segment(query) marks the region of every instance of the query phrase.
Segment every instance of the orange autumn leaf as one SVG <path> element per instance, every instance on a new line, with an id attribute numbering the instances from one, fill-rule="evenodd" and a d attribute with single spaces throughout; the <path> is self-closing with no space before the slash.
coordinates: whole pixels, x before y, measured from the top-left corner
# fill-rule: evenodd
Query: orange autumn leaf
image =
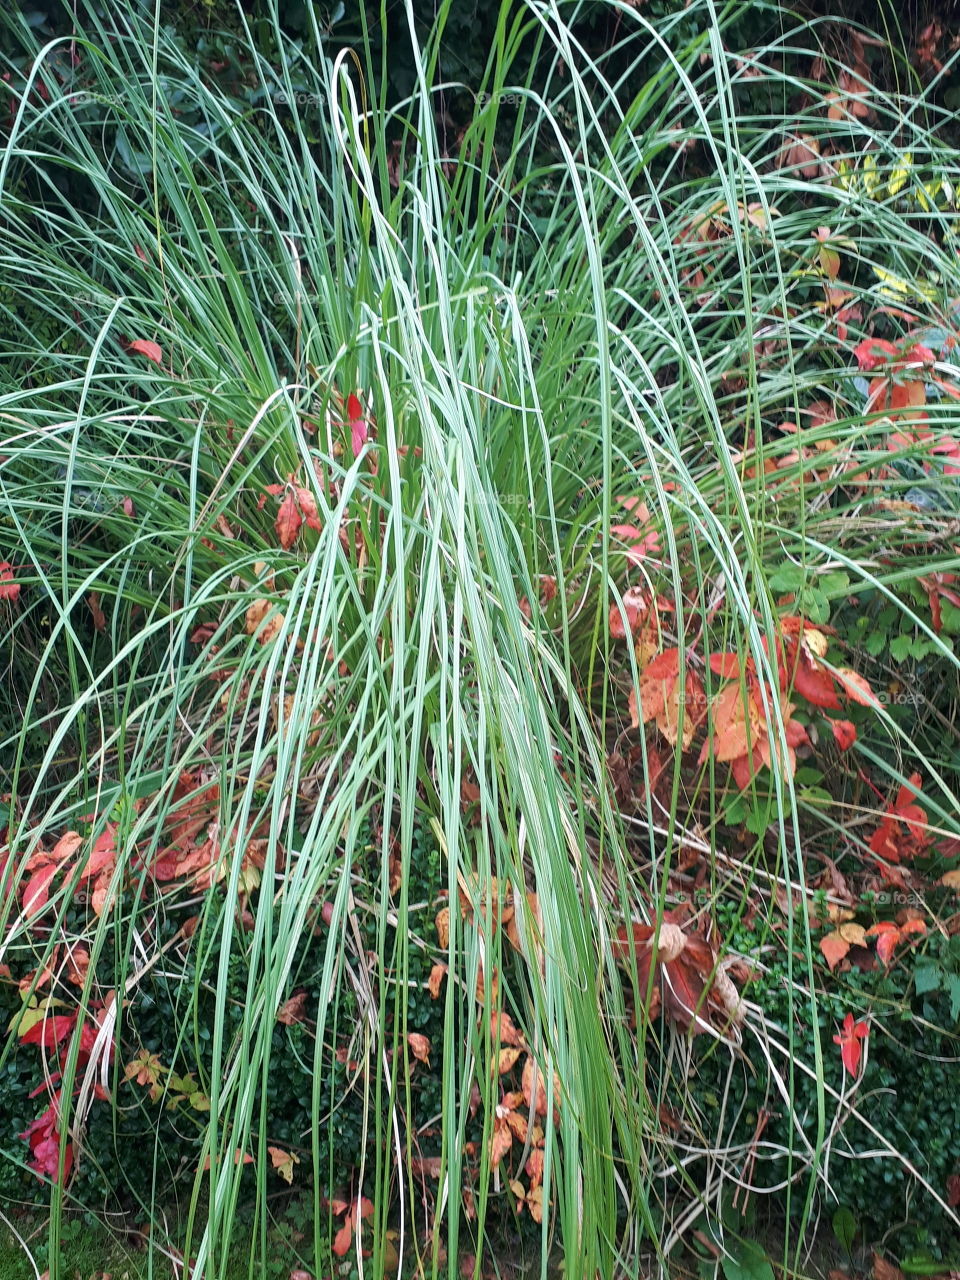
<path id="1" fill-rule="evenodd" d="M 237 1147 L 233 1154 L 233 1161 L 234 1165 L 246 1164 L 252 1164 L 254 1158 L 250 1153 L 246 1153 Z M 209 1154 L 204 1160 L 202 1168 L 204 1172 L 209 1171 L 211 1166 L 211 1160 Z"/>
<path id="2" fill-rule="evenodd" d="M 245 615 L 245 629 L 248 635 L 256 635 L 260 643 L 264 645 L 275 639 L 282 629 L 285 621 L 285 614 L 275 607 L 272 601 L 264 597 L 254 601 L 248 608 Z"/>
<path id="3" fill-rule="evenodd" d="M 506 1046 L 521 1048 L 525 1046 L 524 1038 L 509 1014 L 499 1011 L 492 1014 L 490 1019 L 491 1035 L 494 1042 Z"/>
<path id="4" fill-rule="evenodd" d="M 299 1156 L 292 1152 L 273 1146 L 268 1146 L 267 1151 L 272 1167 L 284 1181 L 292 1185 L 294 1166 L 299 1163 Z"/>
<path id="5" fill-rule="evenodd" d="M 449 947 L 450 927 L 450 911 L 449 907 L 444 907 L 437 914 L 435 921 L 438 937 L 438 942 L 440 947 L 445 950 Z"/>
<path id="6" fill-rule="evenodd" d="M 522 1053 L 522 1049 L 510 1047 L 499 1050 L 497 1065 L 497 1074 L 502 1076 L 512 1070 Z"/>
<path id="7" fill-rule="evenodd" d="M 288 490 L 283 499 L 275 523 L 275 527 L 282 549 L 289 549 L 295 541 L 299 532 L 303 519 L 298 502 L 292 490 Z"/>
<path id="8" fill-rule="evenodd" d="M 706 700 L 701 683 L 694 673 L 687 672 L 685 678 L 681 680 L 680 668 L 681 654 L 675 647 L 665 651 L 651 661 L 641 673 L 637 691 L 631 691 L 630 702 L 631 721 L 634 727 L 653 719 L 661 733 L 672 745 L 676 745 L 681 736 L 680 724 L 682 715 L 682 746 L 685 751 L 691 744 L 695 732 L 706 711 Z"/>
<path id="9" fill-rule="evenodd" d="M 853 946 L 865 946 L 867 936 L 863 927 L 853 922 L 839 924 L 837 929 L 826 935 L 820 941 L 820 948 L 832 972 Z"/>
<path id="10" fill-rule="evenodd" d="M 926 923 L 919 919 L 910 919 L 901 926 L 891 921 L 882 921 L 875 924 L 866 931 L 866 937 L 876 937 L 876 954 L 887 967 L 891 964 L 897 948 L 902 941 L 926 935 Z"/>
<path id="11" fill-rule="evenodd" d="M 711 710 L 712 732 L 701 752 L 700 763 L 705 762 L 711 750 L 717 762 L 730 762 L 734 779 L 740 790 L 744 790 L 761 766 L 772 768 L 774 759 L 781 756 L 779 734 L 775 725 L 768 725 L 759 681 L 750 677 L 745 690 L 737 683 L 731 683 L 714 698 Z M 786 774 L 792 777 L 796 767 L 796 748 L 809 742 L 806 729 L 792 717 L 796 707 L 781 692 L 778 698 L 786 740 L 786 754 L 780 762 Z M 768 690 L 768 703 L 773 701 Z"/>
<path id="12" fill-rule="evenodd" d="M 841 668 L 833 670 L 832 675 L 842 686 L 846 695 L 853 701 L 859 704 L 876 708 L 880 706 L 880 701 L 865 678 L 855 671 L 845 668 Z"/>
<path id="13" fill-rule="evenodd" d="M 491 1136 L 490 1152 L 491 1166 L 496 1168 L 512 1146 L 515 1137 L 522 1143 L 526 1143 L 528 1122 L 526 1113 L 522 1113 L 517 1109 L 524 1104 L 524 1097 L 521 1092 L 514 1091 L 504 1094 L 495 1111 L 493 1132 Z"/>
<path id="14" fill-rule="evenodd" d="M 428 1066 L 429 1066 L 429 1056 L 431 1047 L 429 1038 L 421 1033 L 412 1032 L 407 1035 L 407 1043 L 411 1052 L 416 1060 Z"/>
<path id="15" fill-rule="evenodd" d="M 543 1072 L 537 1066 L 532 1057 L 528 1055 L 522 1071 L 521 1086 L 524 1101 L 528 1107 L 532 1107 L 536 1115 L 546 1117 L 549 1106 Z M 561 1089 L 559 1076 L 554 1072 L 553 1087 L 554 1096 L 553 1117 L 557 1121 L 561 1098 Z"/>
<path id="16" fill-rule="evenodd" d="M 442 982 L 448 970 L 447 965 L 440 963 L 435 963 L 432 967 L 426 984 L 432 998 L 435 1000 L 439 998 Z"/>

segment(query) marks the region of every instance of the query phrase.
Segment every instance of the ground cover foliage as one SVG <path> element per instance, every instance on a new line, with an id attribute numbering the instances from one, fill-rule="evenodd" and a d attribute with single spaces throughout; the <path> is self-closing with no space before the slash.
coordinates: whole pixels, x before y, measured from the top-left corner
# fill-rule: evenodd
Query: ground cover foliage
<path id="1" fill-rule="evenodd" d="M 960 610 L 956 153 L 950 144 L 955 42 L 941 21 L 912 34 L 767 11 L 767 42 L 745 49 L 736 6 L 611 7 L 598 45 L 596 7 L 505 4 L 475 94 L 438 74 L 446 7 L 426 40 L 408 8 L 409 90 L 398 98 L 372 36 L 337 50 L 321 17 L 306 10 L 299 44 L 272 18 L 232 18 L 244 93 L 223 82 L 217 41 L 199 50 L 151 10 L 83 5 L 69 34 L 45 44 L 51 15 L 8 14 L 0 170 L 3 354 L 0 364 L 0 607 L 2 611 L 0 923 L 0 1194 L 14 1231 L 25 1208 L 49 1205 L 48 1239 L 22 1248 L 55 1276 L 80 1213 L 114 1224 L 149 1265 L 215 1277 L 251 1268 L 326 1274 L 493 1274 L 506 1255 L 577 1276 L 637 1275 L 681 1265 L 734 1278 L 770 1272 L 756 1216 L 777 1222 L 782 1267 L 797 1270 L 819 1228 L 910 1265 L 946 1270 L 960 1243 L 955 1079 L 960 1001 L 957 657 Z"/>

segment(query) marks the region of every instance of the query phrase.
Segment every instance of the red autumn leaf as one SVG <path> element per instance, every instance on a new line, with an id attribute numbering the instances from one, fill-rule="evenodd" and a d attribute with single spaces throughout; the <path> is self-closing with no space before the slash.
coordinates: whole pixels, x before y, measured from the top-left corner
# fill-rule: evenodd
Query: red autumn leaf
<path id="1" fill-rule="evenodd" d="M 7 561 L 2 561 L 0 565 L 0 600 L 13 602 L 18 599 L 21 589 L 21 584 L 15 582 L 12 565 Z"/>
<path id="2" fill-rule="evenodd" d="M 618 639 L 625 639 L 635 631 L 646 615 L 651 603 L 650 597 L 641 586 L 633 586 L 624 593 L 622 599 L 622 609 L 615 603 L 611 606 L 608 625 L 611 638 Z"/>
<path id="3" fill-rule="evenodd" d="M 684 750 L 690 746 L 697 726 L 706 713 L 706 700 L 700 680 L 690 671 L 683 681 L 680 676 L 680 653 L 678 649 L 669 649 L 654 658 L 641 672 L 639 680 L 639 700 L 635 691 L 631 691 L 630 704 L 632 723 L 637 727 L 641 716 L 644 723 L 654 718 L 661 733 L 675 746 L 680 735 L 680 718 L 683 713 L 682 745 Z"/>
<path id="4" fill-rule="evenodd" d="M 845 1017 L 841 1033 L 833 1037 L 834 1043 L 840 1046 L 843 1065 L 846 1071 L 855 1078 L 859 1073 L 863 1048 L 861 1041 L 866 1039 L 869 1033 L 869 1026 L 864 1022 L 856 1022 L 853 1014 L 848 1012 Z"/>
<path id="5" fill-rule="evenodd" d="M 278 535 L 281 547 L 286 550 L 292 546 L 296 539 L 303 520 L 298 502 L 295 495 L 292 491 L 288 491 L 283 498 L 275 523 L 275 528 Z"/>
<path id="6" fill-rule="evenodd" d="M 29 1143 L 31 1154 L 29 1165 L 37 1174 L 56 1180 L 60 1171 L 61 1137 L 59 1130 L 59 1117 L 60 1091 L 53 1094 L 50 1104 L 46 1110 L 39 1116 L 18 1136 Z M 68 1141 L 63 1148 L 63 1175 L 64 1183 L 69 1177 L 73 1163 L 73 1146 Z"/>
<path id="7" fill-rule="evenodd" d="M 678 957 L 663 964 L 663 1002 L 665 1015 L 683 1029 L 698 1034 L 706 1031 L 703 1021 L 704 1011 L 704 992 L 715 958 L 708 944 L 702 939 L 693 934 L 686 934 L 686 944 Z"/>
<path id="8" fill-rule="evenodd" d="M 150 340 L 138 339 L 127 343 L 127 350 L 133 353 L 140 354 L 155 363 L 162 366 L 162 350 L 158 343 Z"/>
<path id="9" fill-rule="evenodd" d="M 611 536 L 619 540 L 631 544 L 626 548 L 625 556 L 628 563 L 638 566 L 648 554 L 660 554 L 659 534 L 656 530 L 643 529 L 631 524 L 616 524 L 610 527 Z"/>
<path id="10" fill-rule="evenodd" d="M 710 655 L 709 664 L 714 673 L 726 679 L 739 680 L 742 668 L 739 656 L 735 653 L 715 653 Z M 748 660 L 747 668 L 748 672 L 753 669 L 752 661 Z"/>
<path id="11" fill-rule="evenodd" d="M 304 487 L 298 486 L 295 491 L 297 500 L 304 520 L 308 527 L 319 532 L 322 528 L 315 499 L 311 491 Z"/>
<path id="12" fill-rule="evenodd" d="M 942 615 L 940 601 L 941 596 L 956 607 L 960 608 L 960 594 L 950 585 L 958 582 L 957 576 L 947 572 L 934 572 L 917 579 L 918 583 L 926 591 L 931 612 L 931 618 L 934 630 L 939 634 L 942 629 Z"/>
<path id="13" fill-rule="evenodd" d="M 830 720 L 829 725 L 839 749 L 844 752 L 849 749 L 857 739 L 856 727 L 849 720 Z"/>
<path id="14" fill-rule="evenodd" d="M 77 1022 L 77 1011 L 67 1014 L 50 1014 L 33 1023 L 27 1031 L 19 1037 L 23 1044 L 35 1044 L 47 1049 L 53 1049 L 71 1034 Z"/>
<path id="15" fill-rule="evenodd" d="M 218 624 L 211 622 L 199 624 L 190 635 L 190 643 L 201 647 L 209 643 L 218 630 Z"/>
<path id="16" fill-rule="evenodd" d="M 799 648 L 798 660 L 793 675 L 793 689 L 808 702 L 821 708 L 839 709 L 840 705 L 830 673 L 818 663 L 802 644 Z"/>
<path id="17" fill-rule="evenodd" d="M 22 902 L 24 914 L 28 917 L 35 915 L 47 904 L 51 882 L 59 869 L 59 865 L 55 863 L 41 868 L 33 874 L 24 888 Z"/>
<path id="18" fill-rule="evenodd" d="M 926 933 L 926 925 L 921 919 L 908 920 L 902 927 L 892 921 L 881 921 L 872 926 L 866 931 L 868 936 L 876 937 L 876 953 L 886 966 L 890 966 L 899 943 L 912 936 L 922 935 Z"/>
<path id="19" fill-rule="evenodd" d="M 351 448 L 355 458 L 359 455 L 368 437 L 369 427 L 361 402 L 355 394 L 351 393 L 347 398 L 346 406 L 351 435 Z"/>
<path id="20" fill-rule="evenodd" d="M 837 668 L 831 674 L 841 684 L 847 697 L 858 704 L 876 708 L 880 706 L 879 700 L 866 679 L 858 673 L 850 669 L 844 668 Z"/>
<path id="21" fill-rule="evenodd" d="M 899 353 L 897 347 L 892 343 L 883 339 L 869 338 L 864 340 L 855 347 L 853 353 L 861 370 L 867 372 L 896 359 Z"/>
<path id="22" fill-rule="evenodd" d="M 876 856 L 890 863 L 896 863 L 913 858 L 930 844 L 931 838 L 927 831 L 927 814 L 916 802 L 916 793 L 921 788 L 921 776 L 915 772 L 909 780 L 910 786 L 900 786 L 895 802 L 887 807 L 882 821 L 870 840 L 869 847 Z"/>

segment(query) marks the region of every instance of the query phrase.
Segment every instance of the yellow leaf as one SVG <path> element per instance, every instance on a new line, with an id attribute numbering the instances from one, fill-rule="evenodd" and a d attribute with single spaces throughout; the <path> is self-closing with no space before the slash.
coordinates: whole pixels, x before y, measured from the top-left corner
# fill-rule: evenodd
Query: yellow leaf
<path id="1" fill-rule="evenodd" d="M 848 943 L 852 945 L 863 946 L 867 946 L 867 938 L 865 929 L 861 925 L 854 923 L 844 923 L 839 926 L 838 932 L 843 939 Z"/>
<path id="2" fill-rule="evenodd" d="M 292 1185 L 294 1166 L 299 1163 L 299 1158 L 295 1153 L 271 1146 L 267 1149 L 273 1168 L 283 1180 Z"/>
<path id="3" fill-rule="evenodd" d="M 868 154 L 864 159 L 863 164 L 863 174 L 864 186 L 867 196 L 873 198 L 881 184 L 881 177 L 878 171 L 876 160 L 873 156 Z"/>
<path id="4" fill-rule="evenodd" d="M 498 1075 L 503 1075 L 510 1071 L 516 1064 L 522 1052 L 521 1048 L 504 1048 L 500 1050 L 498 1058 Z"/>

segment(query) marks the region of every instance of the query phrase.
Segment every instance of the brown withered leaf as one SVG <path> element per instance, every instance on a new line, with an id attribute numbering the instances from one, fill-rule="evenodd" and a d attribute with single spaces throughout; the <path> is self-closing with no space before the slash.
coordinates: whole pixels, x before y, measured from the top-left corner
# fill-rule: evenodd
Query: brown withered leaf
<path id="1" fill-rule="evenodd" d="M 502 1048 L 499 1052 L 497 1066 L 497 1074 L 501 1076 L 513 1069 L 522 1053 L 522 1049 L 514 1047 Z"/>
<path id="2" fill-rule="evenodd" d="M 92 591 L 87 598 L 87 604 L 90 609 L 93 621 L 94 628 L 99 632 L 105 631 L 106 627 L 106 618 L 101 605 L 101 598 L 98 592 Z"/>
<path id="3" fill-rule="evenodd" d="M 438 1156 L 433 1157 L 410 1157 L 409 1164 L 411 1173 L 415 1176 L 439 1179 L 442 1168 L 442 1159 Z"/>
<path id="4" fill-rule="evenodd" d="M 266 644 L 275 639 L 283 627 L 285 616 L 269 599 L 259 598 L 248 607 L 245 617 L 245 628 L 248 635 L 256 634 L 261 644 Z"/>
<path id="5" fill-rule="evenodd" d="M 510 1015 L 501 1011 L 495 1011 L 491 1016 L 491 1036 L 494 1042 L 504 1046 L 516 1047 L 521 1049 L 525 1047 L 525 1042 L 522 1034 L 515 1025 Z"/>
<path id="6" fill-rule="evenodd" d="M 894 1264 L 886 1260 L 878 1253 L 874 1251 L 872 1270 L 873 1280 L 904 1280 L 904 1273 Z"/>
<path id="7" fill-rule="evenodd" d="M 528 1107 L 532 1107 L 535 1113 L 540 1116 L 547 1116 L 548 1101 L 543 1073 L 537 1066 L 532 1057 L 528 1055 L 522 1072 L 521 1085 L 524 1100 Z M 561 1088 L 559 1076 L 554 1072 L 553 1088 L 554 1092 L 553 1119 L 557 1121 L 561 1098 Z"/>
<path id="8" fill-rule="evenodd" d="M 426 984 L 432 998 L 435 1000 L 439 998 L 442 982 L 448 970 L 447 965 L 440 963 L 435 963 L 432 967 Z"/>
<path id="9" fill-rule="evenodd" d="M 411 1052 L 416 1060 L 429 1066 L 429 1057 L 431 1046 L 429 1038 L 421 1033 L 412 1032 L 407 1034 L 407 1042 Z"/>
<path id="10" fill-rule="evenodd" d="M 449 933 L 450 911 L 449 907 L 443 907 L 437 914 L 435 921 L 438 937 L 438 941 L 440 948 L 446 950 L 449 946 Z"/>
<path id="11" fill-rule="evenodd" d="M 296 993 L 283 1003 L 277 1013 L 277 1021 L 285 1025 L 290 1026 L 304 1022 L 306 1018 L 305 1009 L 308 994 L 305 990 Z"/>

